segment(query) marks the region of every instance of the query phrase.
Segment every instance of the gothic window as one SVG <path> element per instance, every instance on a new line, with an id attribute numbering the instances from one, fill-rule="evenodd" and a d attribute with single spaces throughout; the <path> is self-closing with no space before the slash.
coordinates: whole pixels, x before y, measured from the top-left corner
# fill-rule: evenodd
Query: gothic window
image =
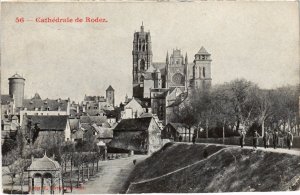
<path id="1" fill-rule="evenodd" d="M 200 66 L 199 69 L 199 76 L 200 78 L 202 74 L 201 70 L 202 70 Z"/>
<path id="2" fill-rule="evenodd" d="M 172 79 L 173 83 L 177 84 L 175 85 L 180 85 L 184 84 L 184 78 L 182 74 L 178 73 L 177 73 L 173 75 Z"/>
<path id="3" fill-rule="evenodd" d="M 205 67 L 203 67 L 203 77 L 205 77 Z"/>
<path id="4" fill-rule="evenodd" d="M 143 47 L 143 51 L 145 51 L 145 46 L 144 43 L 142 49 Z"/>
<path id="5" fill-rule="evenodd" d="M 140 62 L 140 70 L 145 70 L 145 60 L 143 58 Z"/>

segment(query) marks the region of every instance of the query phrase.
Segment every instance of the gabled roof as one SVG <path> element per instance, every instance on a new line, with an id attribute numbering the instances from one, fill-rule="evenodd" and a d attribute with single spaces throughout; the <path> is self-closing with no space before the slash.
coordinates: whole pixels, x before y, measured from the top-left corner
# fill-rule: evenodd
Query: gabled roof
<path id="1" fill-rule="evenodd" d="M 28 116 L 26 117 L 32 121 L 32 125 L 37 124 L 40 130 L 56 130 L 61 131 L 65 130 L 68 120 L 68 116 L 64 116 L 60 115 L 56 116 L 44 115 L 35 115 L 31 116 Z M 22 121 L 26 121 L 28 120 L 24 120 Z"/>
<path id="2" fill-rule="evenodd" d="M 115 127 L 114 131 L 145 131 L 149 129 L 149 126 L 151 122 L 152 118 L 153 117 L 147 117 L 143 118 L 127 119 L 125 119 L 121 120 L 119 124 Z"/>
<path id="3" fill-rule="evenodd" d="M 114 91 L 114 90 L 110 84 L 109 87 L 105 90 L 108 91 Z"/>

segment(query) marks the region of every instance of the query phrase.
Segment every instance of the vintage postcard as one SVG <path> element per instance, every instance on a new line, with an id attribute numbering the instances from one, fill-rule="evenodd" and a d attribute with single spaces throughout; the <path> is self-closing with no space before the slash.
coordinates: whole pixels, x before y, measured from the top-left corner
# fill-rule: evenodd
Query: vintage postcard
<path id="1" fill-rule="evenodd" d="M 299 1 L 172 1 L 70 1 L 66 2 L 18 1 L 5 1 L 1 3 L 1 124 L 2 194 L 78 194 L 159 193 L 222 193 L 245 192 L 300 192 L 299 43 Z"/>

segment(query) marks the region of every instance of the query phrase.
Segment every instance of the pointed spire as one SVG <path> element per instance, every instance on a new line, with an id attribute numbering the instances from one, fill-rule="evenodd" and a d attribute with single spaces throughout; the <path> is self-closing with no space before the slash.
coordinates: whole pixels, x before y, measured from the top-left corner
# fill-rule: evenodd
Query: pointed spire
<path id="1" fill-rule="evenodd" d="M 167 50 L 166 60 L 166 64 L 169 64 L 169 57 L 168 52 Z"/>
<path id="2" fill-rule="evenodd" d="M 185 60 L 185 64 L 188 64 L 188 60 L 187 53 L 186 51 Z"/>
<path id="3" fill-rule="evenodd" d="M 141 32 L 144 32 L 144 29 L 143 22 L 142 20 Z"/>

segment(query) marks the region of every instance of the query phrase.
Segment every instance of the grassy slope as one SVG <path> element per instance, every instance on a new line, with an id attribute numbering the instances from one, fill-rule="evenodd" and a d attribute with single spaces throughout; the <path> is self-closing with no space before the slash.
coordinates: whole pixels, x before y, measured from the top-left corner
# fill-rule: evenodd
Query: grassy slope
<path id="1" fill-rule="evenodd" d="M 196 193 L 205 192 L 225 192 L 248 191 L 276 191 L 299 190 L 300 180 L 300 157 L 292 155 L 260 151 L 256 151 L 235 147 L 233 148 L 227 148 L 218 154 L 191 167 L 159 179 L 149 182 L 135 185 L 131 185 L 129 193 L 154 193 L 163 192 L 167 193 L 174 192 L 192 192 Z M 136 182 L 162 175 L 169 172 L 203 159 L 204 145 L 197 145 L 175 144 L 156 153 L 149 158 L 137 165 L 128 180 Z M 210 145 L 206 150 L 211 154 L 221 149 L 221 146 L 216 146 Z"/>

